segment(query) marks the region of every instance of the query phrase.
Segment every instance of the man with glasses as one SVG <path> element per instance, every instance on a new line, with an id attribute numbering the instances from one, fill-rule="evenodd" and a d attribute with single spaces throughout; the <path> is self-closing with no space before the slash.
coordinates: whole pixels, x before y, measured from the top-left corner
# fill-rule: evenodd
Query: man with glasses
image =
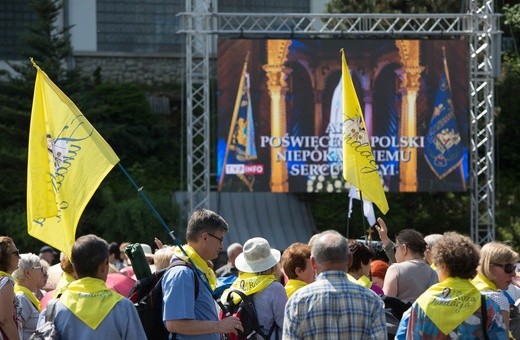
<path id="1" fill-rule="evenodd" d="M 163 317 L 167 330 L 172 333 L 176 333 L 176 339 L 220 339 L 220 333 L 236 333 L 243 330 L 242 326 L 238 318 L 231 316 L 219 321 L 218 314 L 213 296 L 213 291 L 217 284 L 217 279 L 215 274 L 209 266 L 208 262 L 217 258 L 222 248 L 224 237 L 228 230 L 228 225 L 224 219 L 213 211 L 202 209 L 193 212 L 188 223 L 186 234 L 187 244 L 182 246 L 189 258 L 181 251 L 177 250 L 172 262 L 180 259 L 186 261 L 190 260 L 196 267 L 179 265 L 171 267 L 164 275 L 162 280 L 163 298 Z M 199 283 L 197 290 L 195 280 Z M 202 275 L 197 275 L 197 271 Z"/>

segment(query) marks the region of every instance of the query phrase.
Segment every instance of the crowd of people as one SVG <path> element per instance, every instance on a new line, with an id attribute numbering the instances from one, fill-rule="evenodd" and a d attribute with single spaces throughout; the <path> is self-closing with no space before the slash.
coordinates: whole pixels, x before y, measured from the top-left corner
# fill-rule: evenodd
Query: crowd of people
<path id="1" fill-rule="evenodd" d="M 202 209 L 193 212 L 187 225 L 186 244 L 181 247 L 164 245 L 157 238 L 155 254 L 147 244 L 139 244 L 148 272 L 165 270 L 160 283 L 162 290 L 162 318 L 165 328 L 177 339 L 221 339 L 225 335 L 241 335 L 245 328 L 240 317 L 220 310 L 224 302 L 253 301 L 258 323 L 255 338 L 278 339 L 387 339 L 507 339 L 520 338 L 520 317 L 517 306 L 520 302 L 520 290 L 515 281 L 519 255 L 507 244 L 492 241 L 481 248 L 468 237 L 454 232 L 425 236 L 413 229 L 403 229 L 391 241 L 385 222 L 379 217 L 376 228 L 383 246 L 379 250 L 364 242 L 349 240 L 335 230 L 328 230 L 315 235 L 306 243 L 294 243 L 281 253 L 262 237 L 253 237 L 242 244 L 234 243 L 227 248 L 227 264 L 215 269 L 213 262 L 223 250 L 224 239 L 230 227 L 222 217 L 213 211 Z M 0 235 L 0 340 L 27 339 L 44 326 L 47 314 L 51 311 L 56 331 L 62 339 L 147 339 L 134 304 L 128 298 L 130 290 L 143 273 L 125 254 L 126 244 L 109 243 L 95 235 L 85 235 L 77 239 L 73 246 L 70 259 L 62 254 L 59 263 L 53 265 L 57 254 L 50 246 L 41 247 L 39 256 L 31 253 L 20 254 L 14 240 Z M 181 261 L 187 265 L 169 265 Z"/>

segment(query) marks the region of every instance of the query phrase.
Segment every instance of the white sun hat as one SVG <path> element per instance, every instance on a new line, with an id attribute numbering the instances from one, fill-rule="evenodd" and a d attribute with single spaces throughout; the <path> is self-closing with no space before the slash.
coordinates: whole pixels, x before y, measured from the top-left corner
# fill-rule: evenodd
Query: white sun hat
<path id="1" fill-rule="evenodd" d="M 280 260 L 280 250 L 272 249 L 266 239 L 259 237 L 249 239 L 244 245 L 242 253 L 238 255 L 235 261 L 235 265 L 238 270 L 248 273 L 255 273 L 265 271 L 276 265 Z"/>

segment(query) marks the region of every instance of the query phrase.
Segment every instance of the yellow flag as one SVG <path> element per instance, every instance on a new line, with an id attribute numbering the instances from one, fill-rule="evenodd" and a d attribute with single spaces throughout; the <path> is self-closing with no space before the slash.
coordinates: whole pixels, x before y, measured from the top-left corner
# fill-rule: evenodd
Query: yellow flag
<path id="1" fill-rule="evenodd" d="M 369 141 L 360 105 L 353 84 L 345 57 L 344 50 L 341 50 L 342 56 L 343 120 L 343 176 L 346 181 L 357 187 L 360 191 L 363 199 L 375 203 L 384 215 L 389 209 L 385 194 L 378 171 L 378 167 L 373 155 Z"/>
<path id="2" fill-rule="evenodd" d="M 90 199 L 104 178 L 119 160 L 116 154 L 75 105 L 49 78 L 37 65 L 33 63 L 37 70 L 30 126 L 28 154 L 27 207 L 28 234 L 64 252 L 70 257 L 77 226 L 82 213 Z"/>

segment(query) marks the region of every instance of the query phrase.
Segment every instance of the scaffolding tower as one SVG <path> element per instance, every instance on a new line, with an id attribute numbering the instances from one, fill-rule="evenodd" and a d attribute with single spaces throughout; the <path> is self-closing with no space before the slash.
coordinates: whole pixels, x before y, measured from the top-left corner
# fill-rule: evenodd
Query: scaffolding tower
<path id="1" fill-rule="evenodd" d="M 471 236 L 476 243 L 482 244 L 495 240 L 495 180 L 494 167 L 495 161 L 494 138 L 494 78 L 498 76 L 500 64 L 500 47 L 499 15 L 494 13 L 494 0 L 468 0 L 467 13 L 453 14 L 296 14 L 264 13 L 218 13 L 217 0 L 186 0 L 186 12 L 180 13 L 181 25 L 179 32 L 186 35 L 186 80 L 187 178 L 188 206 L 190 212 L 196 209 L 209 207 L 210 184 L 210 56 L 216 36 L 251 38 L 329 38 L 333 37 L 354 39 L 371 38 L 391 39 L 401 38 L 416 39 L 435 38 L 444 39 L 464 36 L 468 38 L 470 57 L 469 87 L 470 113 L 470 179 L 469 188 L 471 196 Z"/>

